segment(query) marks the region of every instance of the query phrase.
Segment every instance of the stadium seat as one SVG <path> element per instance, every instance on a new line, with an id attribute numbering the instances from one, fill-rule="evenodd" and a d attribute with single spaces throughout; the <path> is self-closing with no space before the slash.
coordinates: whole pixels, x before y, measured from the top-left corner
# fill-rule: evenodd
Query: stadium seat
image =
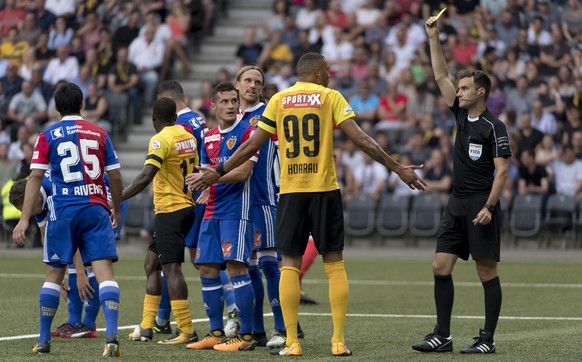
<path id="1" fill-rule="evenodd" d="M 376 229 L 381 237 L 399 237 L 404 235 L 408 229 L 408 216 L 410 204 L 410 199 L 408 196 L 404 196 L 386 193 L 382 196 L 377 214 L 376 223 Z"/>
<path id="2" fill-rule="evenodd" d="M 147 189 L 129 199 L 127 214 L 125 221 L 124 228 L 126 233 L 135 234 L 139 234 L 140 230 L 148 225 L 149 221 L 152 218 L 153 208 L 152 198 Z"/>
<path id="3" fill-rule="evenodd" d="M 504 196 L 500 196 L 499 200 L 500 206 L 500 208 L 502 212 L 502 225 L 501 223 L 502 243 L 505 239 L 506 240 L 510 238 L 507 238 L 510 230 L 509 228 L 510 208 L 510 204 L 509 200 L 505 197 Z"/>
<path id="4" fill-rule="evenodd" d="M 376 201 L 370 195 L 364 194 L 359 194 L 353 196 L 348 202 L 345 211 L 345 217 L 344 230 L 349 242 L 350 242 L 352 237 L 366 237 L 372 235 L 375 228 L 375 217 Z"/>
<path id="5" fill-rule="evenodd" d="M 412 201 L 412 205 L 410 213 L 410 231 L 413 236 L 420 237 L 430 237 L 436 235 L 440 227 L 442 215 L 442 205 L 439 193 L 422 193 L 413 197 Z"/>
<path id="6" fill-rule="evenodd" d="M 547 200 L 546 209 L 545 226 L 547 246 L 550 246 L 553 239 L 553 234 L 557 233 L 562 236 L 561 245 L 563 249 L 567 247 L 566 233 L 570 231 L 572 244 L 575 244 L 576 240 L 574 226 L 576 222 L 576 200 L 571 196 L 560 194 L 551 194 Z"/>
<path id="7" fill-rule="evenodd" d="M 510 224 L 510 228 L 513 238 L 514 245 L 517 246 L 519 238 L 529 238 L 537 236 L 541 230 L 542 222 L 542 195 L 516 195 L 513 202 L 513 206 L 511 211 Z M 540 238 L 539 243 L 541 244 L 542 240 Z"/>

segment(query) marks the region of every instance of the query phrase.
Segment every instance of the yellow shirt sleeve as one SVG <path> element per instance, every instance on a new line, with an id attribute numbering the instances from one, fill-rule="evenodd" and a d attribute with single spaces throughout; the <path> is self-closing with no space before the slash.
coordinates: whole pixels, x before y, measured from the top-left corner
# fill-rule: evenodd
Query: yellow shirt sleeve
<path id="1" fill-rule="evenodd" d="M 279 97 L 276 95 L 271 98 L 271 99 L 263 112 L 261 119 L 257 126 L 271 134 L 275 134 L 277 132 L 276 127 L 276 120 L 277 106 L 279 103 Z"/>
<path id="2" fill-rule="evenodd" d="M 343 122 L 348 119 L 355 118 L 356 116 L 351 107 L 344 97 L 336 90 L 332 90 L 330 94 L 332 104 L 333 120 L 335 125 L 338 126 Z"/>
<path id="3" fill-rule="evenodd" d="M 144 165 L 152 165 L 160 169 L 161 169 L 163 161 L 165 160 L 169 153 L 169 146 L 165 138 L 160 136 L 160 133 L 151 138 L 149 144 L 148 153 Z"/>

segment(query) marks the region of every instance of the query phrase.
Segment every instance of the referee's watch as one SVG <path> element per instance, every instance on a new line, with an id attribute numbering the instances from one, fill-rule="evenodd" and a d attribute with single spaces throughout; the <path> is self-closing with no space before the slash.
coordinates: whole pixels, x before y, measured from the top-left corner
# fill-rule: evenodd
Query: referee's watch
<path id="1" fill-rule="evenodd" d="M 485 204 L 483 208 L 489 209 L 487 210 L 492 214 L 493 214 L 496 208 L 496 206 L 491 204 Z"/>

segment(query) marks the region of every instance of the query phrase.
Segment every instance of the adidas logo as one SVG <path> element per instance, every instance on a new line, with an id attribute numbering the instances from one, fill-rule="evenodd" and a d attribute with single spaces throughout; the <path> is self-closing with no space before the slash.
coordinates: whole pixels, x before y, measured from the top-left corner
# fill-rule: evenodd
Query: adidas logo
<path id="1" fill-rule="evenodd" d="M 203 306 L 205 310 L 209 310 L 209 306 L 205 303 L 204 302 Z"/>
<path id="2" fill-rule="evenodd" d="M 50 259 L 53 260 L 57 260 L 61 258 L 59 257 L 56 253 L 52 255 Z"/>
<path id="3" fill-rule="evenodd" d="M 208 147 L 208 149 L 213 149 L 214 148 L 212 142 Z"/>
<path id="4" fill-rule="evenodd" d="M 274 298 L 270 303 L 271 306 L 274 307 L 279 306 L 280 304 L 279 300 L 276 298 Z"/>

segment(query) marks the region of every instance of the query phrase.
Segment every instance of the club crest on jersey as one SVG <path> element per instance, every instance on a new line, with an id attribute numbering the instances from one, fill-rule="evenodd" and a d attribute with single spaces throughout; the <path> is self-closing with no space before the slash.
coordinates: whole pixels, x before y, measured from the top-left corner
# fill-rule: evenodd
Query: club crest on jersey
<path id="1" fill-rule="evenodd" d="M 316 93 L 306 94 L 302 93 L 300 94 L 290 95 L 282 98 L 282 102 L 283 108 L 320 108 L 321 104 L 321 93 Z"/>
<path id="2" fill-rule="evenodd" d="M 154 149 L 160 149 L 161 145 L 161 142 L 158 140 L 154 140 L 153 142 L 152 140 L 151 148 Z"/>
<path id="3" fill-rule="evenodd" d="M 236 144 L 237 140 L 237 137 L 235 136 L 231 136 L 231 138 L 227 140 L 226 144 L 229 150 L 232 150 Z"/>
<path id="4" fill-rule="evenodd" d="M 481 157 L 482 153 L 482 145 L 479 144 L 469 143 L 469 154 L 470 158 L 474 161 L 478 160 Z"/>
<path id="5" fill-rule="evenodd" d="M 260 116 L 254 116 L 256 117 L 252 117 L 249 121 L 249 122 L 251 125 L 256 127 L 260 119 Z"/>
<path id="6" fill-rule="evenodd" d="M 53 140 L 64 137 L 63 128 L 61 127 L 59 127 L 52 130 L 51 131 L 51 136 Z"/>
<path id="7" fill-rule="evenodd" d="M 231 255 L 232 245 L 230 241 L 225 241 L 222 245 L 223 258 L 224 257 L 230 257 Z"/>

